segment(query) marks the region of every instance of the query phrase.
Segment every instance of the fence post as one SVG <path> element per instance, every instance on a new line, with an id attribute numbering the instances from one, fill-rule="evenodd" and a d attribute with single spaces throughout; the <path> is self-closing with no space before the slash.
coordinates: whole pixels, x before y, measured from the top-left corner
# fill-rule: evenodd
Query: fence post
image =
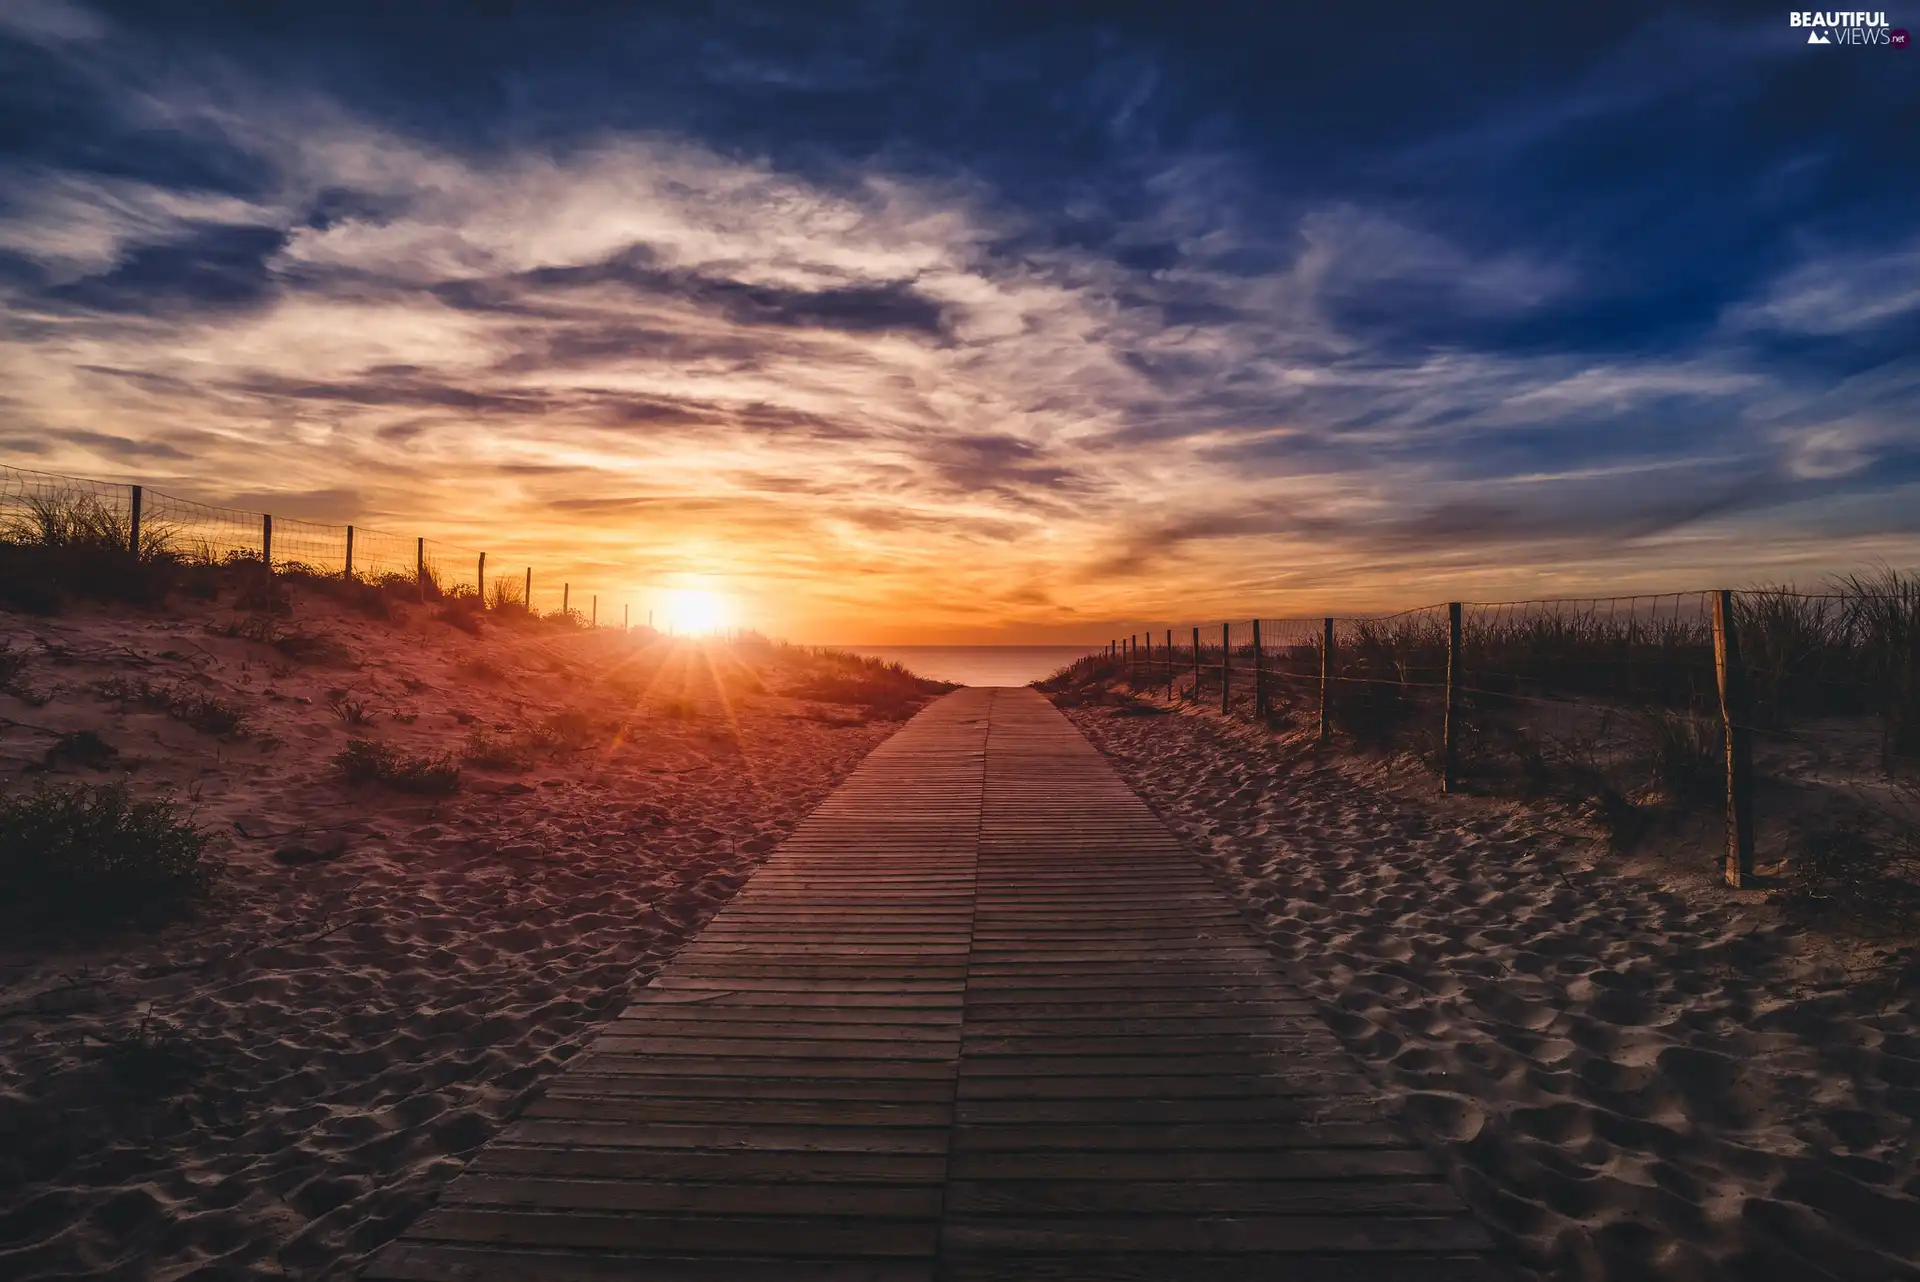
<path id="1" fill-rule="evenodd" d="M 1166 686 L 1167 690 L 1167 699 L 1170 704 L 1173 697 L 1174 669 L 1174 655 L 1172 643 L 1172 633 L 1169 627 L 1165 633 L 1165 647 L 1167 674 Z"/>
<path id="2" fill-rule="evenodd" d="M 486 554 L 483 550 L 478 555 L 476 590 L 480 610 L 484 612 L 486 608 L 485 571 Z"/>
<path id="3" fill-rule="evenodd" d="M 1724 866 L 1725 882 L 1732 888 L 1746 888 L 1753 876 L 1754 835 L 1753 830 L 1751 724 L 1731 591 L 1722 589 L 1714 594 L 1713 624 L 1716 672 L 1727 757 L 1726 812 L 1727 821 Z"/>
<path id="4" fill-rule="evenodd" d="M 272 568 L 273 561 L 272 554 L 272 515 L 263 515 L 262 519 L 263 563 L 270 574 Z"/>
<path id="5" fill-rule="evenodd" d="M 592 594 L 591 602 L 590 627 L 597 628 L 597 594 Z"/>
<path id="6" fill-rule="evenodd" d="M 1443 726 L 1443 753 L 1442 792 L 1454 792 L 1457 782 L 1457 731 L 1458 727 L 1457 688 L 1460 677 L 1462 626 L 1462 603 L 1454 602 L 1448 605 L 1449 629 L 1446 676 L 1445 708 Z"/>
<path id="7" fill-rule="evenodd" d="M 1193 675 L 1194 681 L 1192 694 L 1196 705 L 1200 696 L 1202 675 L 1200 653 L 1200 629 L 1196 625 L 1192 630 L 1192 645 Z"/>
<path id="8" fill-rule="evenodd" d="M 1319 729 L 1318 735 L 1321 740 L 1329 739 L 1331 731 L 1330 696 L 1333 668 L 1334 638 L 1334 619 L 1326 616 L 1323 620 L 1323 637 L 1320 690 Z"/>
<path id="9" fill-rule="evenodd" d="M 139 485 L 131 485 L 130 490 L 130 499 L 129 552 L 135 559 L 139 558 L 141 547 L 140 540 L 143 499 L 143 488 Z"/>
<path id="10" fill-rule="evenodd" d="M 1254 702 L 1256 719 L 1263 717 L 1266 713 L 1260 621 L 1256 618 L 1252 621 L 1253 673 Z"/>
<path id="11" fill-rule="evenodd" d="M 1223 715 L 1230 713 L 1230 623 L 1222 623 L 1222 691 L 1221 708 Z"/>
<path id="12" fill-rule="evenodd" d="M 353 573 L 354 527 L 349 524 L 346 528 L 345 549 L 343 571 L 343 579 L 353 579 Z"/>
<path id="13" fill-rule="evenodd" d="M 416 589 L 420 600 L 424 602 L 426 598 L 425 594 L 426 572 L 424 556 L 424 536 L 417 537 L 416 552 Z"/>
<path id="14" fill-rule="evenodd" d="M 563 604 L 562 615 L 565 616 L 570 613 L 570 583 L 563 582 Z"/>

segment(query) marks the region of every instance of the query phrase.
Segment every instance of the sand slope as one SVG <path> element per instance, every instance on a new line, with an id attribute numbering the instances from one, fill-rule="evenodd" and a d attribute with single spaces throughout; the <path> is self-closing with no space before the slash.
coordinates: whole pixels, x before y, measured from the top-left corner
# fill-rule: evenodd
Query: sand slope
<path id="1" fill-rule="evenodd" d="M 1881 1279 L 1920 1277 L 1920 1041 L 1914 984 L 1861 983 L 1832 946 L 1775 918 L 1756 895 L 1727 895 L 1695 879 L 1638 875 L 1597 852 L 1599 845 L 1517 806 L 1438 795 L 1430 778 L 1324 752 L 1201 712 L 1131 717 L 1091 706 L 1066 710 L 1170 824 L 1193 843 L 1259 923 L 1277 954 L 1296 964 L 1338 1034 L 1399 1100 L 1408 1122 L 1442 1148 L 1472 1205 L 1537 1277 Z"/>
<path id="2" fill-rule="evenodd" d="M 0 765 L 15 788 L 32 781 L 56 732 L 93 728 L 120 754 L 99 770 L 61 765 L 54 777 L 129 778 L 139 794 L 175 793 L 219 832 L 233 871 L 198 918 L 151 933 L 0 947 L 0 1278 L 342 1276 L 431 1202 L 437 1190 L 744 879 L 753 866 L 894 724 L 780 696 L 801 658 L 765 647 L 687 646 L 642 650 L 618 634 L 491 629 L 477 640 L 414 609 L 395 623 L 374 622 L 299 593 L 282 627 L 330 638 L 344 651 L 299 663 L 269 644 L 221 635 L 240 616 L 212 604 L 147 615 L 89 609 L 47 620 L 0 614 L 0 638 L 31 655 L 13 693 L 0 695 Z M 476 729 L 532 746 L 527 769 L 468 769 L 461 793 L 441 800 L 343 784 L 331 758 L 350 737 L 369 737 L 411 752 L 457 750 Z M 101 697 L 97 683 L 116 678 L 182 685 L 237 702 L 252 727 L 244 738 L 209 736 L 143 703 Z M 328 696 L 368 708 L 372 724 L 352 727 L 328 707 Z"/>

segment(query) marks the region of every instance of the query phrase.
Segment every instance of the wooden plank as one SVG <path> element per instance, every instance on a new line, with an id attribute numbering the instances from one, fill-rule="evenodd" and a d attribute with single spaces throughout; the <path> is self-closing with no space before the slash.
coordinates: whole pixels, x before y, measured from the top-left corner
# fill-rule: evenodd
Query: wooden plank
<path id="1" fill-rule="evenodd" d="M 1258 1252 L 1280 1254 L 1336 1251 L 1364 1255 L 1380 1252 L 1485 1250 L 1491 1243 L 1479 1224 L 1463 1216 L 1246 1216 L 1221 1217 L 1128 1215 L 1108 1218 L 1097 1217 L 997 1219 L 983 1216 L 948 1223 L 942 1237 L 948 1250 L 1017 1251 L 1129 1250 L 1148 1252 Z"/>
<path id="2" fill-rule="evenodd" d="M 740 1256 L 715 1259 L 665 1258 L 606 1252 L 586 1253 L 423 1242 L 404 1240 L 380 1255 L 363 1277 L 382 1282 L 557 1282 L 631 1282 L 642 1277 L 648 1282 L 933 1282 L 931 1259 L 859 1260 L 754 1259 Z"/>
<path id="3" fill-rule="evenodd" d="M 966 1215 L 1014 1216 L 1084 1214 L 1320 1216 L 1367 1214 L 1419 1215 L 1444 1213 L 1458 1206 L 1458 1195 L 1444 1182 L 1429 1180 L 1356 1179 L 1336 1180 L 1308 1177 L 1292 1180 L 1238 1181 L 1194 1181 L 954 1180 L 945 1186 L 945 1206 L 951 1212 Z"/>
<path id="4" fill-rule="evenodd" d="M 791 1183 L 716 1184 L 522 1176 L 479 1176 L 458 1182 L 441 1203 L 471 1208 L 493 1205 L 531 1209 L 734 1215 L 821 1215 L 919 1219 L 938 1218 L 943 1207 L 940 1185 L 911 1186 Z"/>
<path id="5" fill-rule="evenodd" d="M 467 1209 L 454 1204 L 433 1209 L 417 1224 L 416 1236 L 431 1241 L 481 1243 L 532 1247 L 763 1256 L 814 1255 L 927 1257 L 933 1252 L 939 1231 L 939 1220 L 900 1221 L 809 1217 L 787 1218 L 627 1214 L 617 1215 L 580 1211 L 563 1213 L 505 1208 Z"/>

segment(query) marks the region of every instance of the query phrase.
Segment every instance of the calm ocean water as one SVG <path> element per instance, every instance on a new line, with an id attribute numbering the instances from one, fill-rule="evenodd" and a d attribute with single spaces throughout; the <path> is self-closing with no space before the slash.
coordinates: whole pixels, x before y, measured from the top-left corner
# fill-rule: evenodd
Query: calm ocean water
<path id="1" fill-rule="evenodd" d="M 921 676 L 973 686 L 1019 686 L 1044 677 L 1099 647 L 1089 646 L 866 646 L 846 645 L 838 648 L 903 664 Z"/>

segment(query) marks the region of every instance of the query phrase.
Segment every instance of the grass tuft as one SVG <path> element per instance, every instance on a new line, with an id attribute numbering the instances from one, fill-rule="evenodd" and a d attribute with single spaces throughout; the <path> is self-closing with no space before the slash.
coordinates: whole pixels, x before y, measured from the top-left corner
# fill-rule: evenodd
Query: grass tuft
<path id="1" fill-rule="evenodd" d="M 367 740 L 352 740 L 334 759 L 349 784 L 378 783 L 402 792 L 431 795 L 447 795 L 458 791 L 461 782 L 459 764 L 450 753 L 437 756 L 408 756 L 387 745 Z"/>
<path id="2" fill-rule="evenodd" d="M 205 851 L 211 837 L 166 800 L 135 800 L 123 785 L 44 785 L 25 795 L 0 796 L 0 918 L 35 924 L 100 924 L 168 916 L 213 884 L 223 867 Z"/>

